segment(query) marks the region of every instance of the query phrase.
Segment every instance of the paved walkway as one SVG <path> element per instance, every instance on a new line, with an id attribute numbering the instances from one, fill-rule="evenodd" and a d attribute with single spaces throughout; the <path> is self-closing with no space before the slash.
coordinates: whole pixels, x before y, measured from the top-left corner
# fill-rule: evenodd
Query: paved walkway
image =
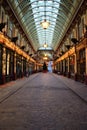
<path id="1" fill-rule="evenodd" d="M 0 89 L 0 130 L 87 130 L 87 106 L 86 97 L 87 87 L 83 84 L 67 78 L 62 76 L 57 75 L 52 73 L 39 73 L 31 75 L 29 78 L 18 79 L 20 80 L 13 81 L 5 85 L 2 85 Z M 83 88 L 82 90 L 80 89 Z"/>
<path id="2" fill-rule="evenodd" d="M 54 76 L 58 78 L 66 85 L 74 92 L 81 98 L 85 101 L 87 102 L 87 85 L 86 85 L 83 83 L 78 82 L 74 80 L 63 76 L 59 76 L 54 74 Z"/>
<path id="3" fill-rule="evenodd" d="M 75 93 L 81 98 L 85 101 L 87 102 L 87 85 L 83 84 L 85 83 L 78 82 L 69 78 L 59 75 L 51 73 L 53 74 L 51 75 L 53 75 L 57 78 L 58 78 L 66 85 Z M 12 82 L 2 85 L 0 85 L 0 102 L 3 100 L 6 95 L 12 92 L 14 86 L 15 90 L 15 91 L 20 88 L 21 85 L 25 83 L 23 82 L 27 83 L 26 82 L 28 79 L 28 78 L 25 77 L 26 78 L 19 79 L 15 81 L 10 81 Z M 40 73 L 32 75 L 30 77 L 29 76 L 29 80 L 31 80 L 39 74 Z"/>
<path id="4" fill-rule="evenodd" d="M 34 75 L 29 76 L 31 77 L 26 78 L 26 77 L 19 79 L 18 79 L 14 81 L 12 81 L 3 85 L 0 85 L 0 103 L 4 101 L 2 100 L 4 100 L 11 95 L 23 87 L 23 85 L 24 85 L 28 82 L 35 78 L 38 74 L 38 73 Z"/>

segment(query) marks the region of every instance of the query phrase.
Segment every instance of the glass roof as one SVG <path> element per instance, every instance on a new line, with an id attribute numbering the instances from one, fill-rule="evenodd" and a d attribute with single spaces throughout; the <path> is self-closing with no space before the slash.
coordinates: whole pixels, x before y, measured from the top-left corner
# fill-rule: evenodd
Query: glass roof
<path id="1" fill-rule="evenodd" d="M 40 48 L 43 48 L 44 43 L 45 43 L 49 46 L 47 47 L 54 49 L 52 50 L 56 50 L 67 30 L 70 24 L 71 21 L 72 23 L 72 19 L 76 10 L 77 9 L 79 4 L 80 4 L 81 0 L 8 0 L 16 15 L 18 20 L 19 20 L 22 27 L 25 33 L 36 51 Z M 40 23 L 44 20 L 45 18 L 49 23 L 50 21 L 50 25 L 47 29 L 43 29 Z"/>

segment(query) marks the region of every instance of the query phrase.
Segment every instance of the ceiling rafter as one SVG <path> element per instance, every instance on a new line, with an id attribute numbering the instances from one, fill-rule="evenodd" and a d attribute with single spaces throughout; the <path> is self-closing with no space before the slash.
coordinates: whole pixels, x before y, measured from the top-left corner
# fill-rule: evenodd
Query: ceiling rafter
<path id="1" fill-rule="evenodd" d="M 21 24 L 25 31 L 28 38 L 31 42 L 31 43 L 35 50 L 37 50 L 37 48 L 43 46 L 44 41 L 45 43 L 45 38 L 48 42 L 48 45 L 54 50 L 56 50 L 60 44 L 66 32 L 66 31 L 70 25 L 71 21 L 72 21 L 72 17 L 73 17 L 76 10 L 79 6 L 81 2 L 81 0 L 46 0 L 11 0 L 7 0 L 10 4 Z M 40 24 L 44 19 L 45 19 L 50 22 L 50 25 L 48 29 L 44 31 L 43 30 Z M 45 37 L 45 33 L 46 31 L 46 35 Z"/>
<path id="2" fill-rule="evenodd" d="M 30 9 L 34 9 L 35 8 L 31 8 L 31 7 L 32 6 L 30 5 L 35 3 L 39 1 L 37 0 L 33 1 L 35 2 L 31 2 L 29 1 L 31 0 L 27 1 L 30 3 L 28 3 L 24 5 L 24 1 L 20 2 L 16 8 L 15 9 L 19 8 L 19 5 L 20 7 L 22 3 L 23 5 L 23 7 L 19 13 L 23 12 L 24 9 L 28 7 L 26 6 L 30 7 L 30 8 Z M 59 4 L 65 8 L 70 12 L 69 8 L 62 2 L 60 0 L 60 2 L 57 0 L 53 0 L 53 4 L 55 2 Z M 71 1 L 68 1 L 70 5 L 74 8 L 73 3 L 72 5 Z M 37 8 L 40 7 L 44 7 L 44 5 L 42 5 L 38 6 L 40 5 L 36 6 Z M 60 9 L 52 5 L 51 7 L 53 7 L 57 9 Z M 50 6 L 49 4 L 48 8 Z M 42 0 L 38 0 L 40 1 Z M 44 0 L 44 2 L 45 2 L 45 1 Z M 19 15 L 19 14 L 18 13 L 18 15 Z"/>

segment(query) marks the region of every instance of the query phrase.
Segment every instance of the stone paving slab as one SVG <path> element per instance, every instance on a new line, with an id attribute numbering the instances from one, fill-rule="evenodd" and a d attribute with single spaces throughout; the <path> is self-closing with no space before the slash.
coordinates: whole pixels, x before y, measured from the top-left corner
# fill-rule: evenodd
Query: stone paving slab
<path id="1" fill-rule="evenodd" d="M 12 81 L 3 85 L 0 85 L 0 103 L 9 96 L 16 92 L 19 88 L 20 90 L 22 85 L 23 86 L 27 81 L 28 83 L 30 79 L 31 80 L 35 78 L 37 75 L 38 77 L 38 74 L 34 74 L 28 77 L 26 77 L 19 79 L 18 79 L 14 81 Z"/>
<path id="2" fill-rule="evenodd" d="M 71 83 L 72 81 L 70 82 L 71 79 L 66 78 L 61 76 L 57 76 L 57 75 L 48 73 L 44 74 L 45 73 L 40 73 L 38 74 L 32 75 L 32 77 L 26 78 L 23 80 L 17 81 L 16 88 L 21 85 L 22 88 L 5 100 L 0 104 L 0 130 L 87 130 L 87 103 L 82 100 L 74 93 L 69 88 L 67 84 L 69 84 L 68 81 Z M 14 84 L 12 88 L 15 90 L 13 87 L 16 85 Z M 77 83 L 75 84 L 81 84 L 79 83 L 75 82 Z M 12 87 L 10 86 L 9 90 Z"/>
<path id="3" fill-rule="evenodd" d="M 78 82 L 74 80 L 60 75 L 54 74 L 52 72 L 52 76 L 53 75 L 57 78 L 58 78 L 67 86 L 81 98 L 85 101 L 87 102 L 87 85 L 86 85 L 83 83 Z M 17 81 L 12 81 L 6 84 L 2 85 L 0 85 L 0 102 L 6 97 L 4 96 L 8 97 L 6 96 L 10 94 L 14 91 L 12 90 L 16 91 L 16 90 L 21 88 L 19 87 L 27 82 L 25 81 L 27 81 L 31 80 L 37 76 L 38 76 L 39 73 L 35 74 L 34 74 L 26 78 L 26 77 L 21 79 L 15 80 Z"/>
<path id="4" fill-rule="evenodd" d="M 53 74 L 54 76 L 58 78 L 66 85 L 74 92 L 81 98 L 85 101 L 87 102 L 87 85 L 86 85 L 83 83 L 81 83 L 72 79 L 59 75 Z"/>

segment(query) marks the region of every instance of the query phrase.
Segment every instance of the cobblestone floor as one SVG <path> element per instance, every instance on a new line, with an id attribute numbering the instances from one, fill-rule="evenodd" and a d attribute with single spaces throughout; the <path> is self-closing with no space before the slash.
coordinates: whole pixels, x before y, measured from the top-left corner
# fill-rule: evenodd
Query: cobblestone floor
<path id="1" fill-rule="evenodd" d="M 5 95 L 5 100 L 3 100 L 0 104 L 0 130 L 87 130 L 87 103 L 85 102 L 69 89 L 68 85 L 63 83 L 61 79 L 60 81 L 60 76 L 55 78 L 56 77 L 52 74 L 48 73 L 39 73 L 37 76 L 33 75 L 32 78 L 30 77 L 22 81 L 20 80 L 15 83 L 10 94 L 6 97 Z M 14 93 L 15 87 L 19 87 L 20 85 L 20 89 L 18 88 Z M 6 90 L 9 91 L 9 89 Z"/>

